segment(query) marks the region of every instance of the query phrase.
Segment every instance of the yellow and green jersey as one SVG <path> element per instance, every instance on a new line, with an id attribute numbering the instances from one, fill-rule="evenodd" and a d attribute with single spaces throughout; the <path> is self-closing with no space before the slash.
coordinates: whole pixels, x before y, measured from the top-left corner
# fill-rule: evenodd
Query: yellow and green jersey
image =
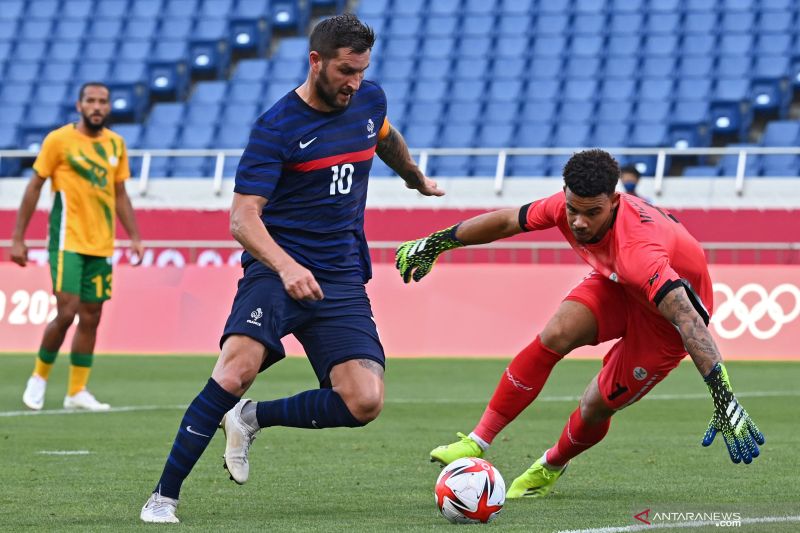
<path id="1" fill-rule="evenodd" d="M 61 250 L 96 256 L 108 257 L 112 255 L 115 232 L 115 184 L 123 181 L 130 176 L 127 153 L 123 138 L 109 129 L 103 129 L 98 137 L 90 137 L 81 133 L 74 124 L 69 124 L 47 134 L 33 168 L 42 179 L 51 178 L 54 197 L 49 223 L 49 250 L 54 251 Z"/>

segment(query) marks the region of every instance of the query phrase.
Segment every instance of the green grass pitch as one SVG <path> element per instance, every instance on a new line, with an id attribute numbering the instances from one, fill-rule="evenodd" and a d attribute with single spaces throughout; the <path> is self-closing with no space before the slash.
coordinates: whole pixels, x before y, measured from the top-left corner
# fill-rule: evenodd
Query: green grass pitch
<path id="1" fill-rule="evenodd" d="M 428 462 L 429 449 L 454 439 L 456 431 L 470 431 L 483 409 L 507 360 L 390 360 L 386 381 L 386 405 L 380 418 L 365 428 L 314 431 L 276 428 L 263 431 L 251 450 L 251 479 L 244 487 L 233 484 L 222 467 L 223 438 L 219 431 L 183 488 L 178 527 L 140 525 L 138 511 L 157 481 L 185 406 L 203 386 L 215 361 L 208 357 L 98 356 L 90 386 L 99 399 L 118 407 L 142 407 L 135 410 L 97 414 L 44 414 L 25 417 L 20 397 L 33 362 L 33 356 L 0 355 L 0 531 L 125 531 L 129 530 L 234 531 L 448 531 L 463 527 L 496 531 L 554 531 L 636 525 L 633 515 L 649 508 L 656 512 L 738 512 L 744 517 L 800 515 L 800 423 L 800 364 L 732 362 L 728 365 L 735 392 L 768 438 L 761 456 L 748 466 L 732 464 L 721 440 L 706 450 L 699 445 L 713 406 L 695 367 L 685 362 L 647 398 L 617 415 L 605 441 L 576 459 L 548 499 L 508 502 L 496 521 L 486 526 L 456 526 L 448 523 L 436 512 L 432 490 L 440 468 Z M 599 368 L 600 361 L 565 361 L 557 367 L 539 399 L 500 435 L 487 455 L 509 483 L 555 441 L 587 382 Z M 267 399 L 291 394 L 316 386 L 311 368 L 303 358 L 290 358 L 259 377 L 248 397 Z M 45 410 L 60 410 L 66 387 L 67 357 L 61 356 L 51 379 Z M 733 531 L 800 531 L 799 522 L 742 525 Z M 40 452 L 87 451 L 81 455 L 48 455 Z"/>

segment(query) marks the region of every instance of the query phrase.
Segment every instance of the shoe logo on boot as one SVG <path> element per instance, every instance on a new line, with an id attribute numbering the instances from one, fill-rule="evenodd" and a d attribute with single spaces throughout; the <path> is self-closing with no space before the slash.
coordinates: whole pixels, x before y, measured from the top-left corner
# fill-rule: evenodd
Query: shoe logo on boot
<path id="1" fill-rule="evenodd" d="M 187 425 L 189 426 L 186 426 L 186 430 L 190 433 L 195 435 L 207 438 L 210 438 L 210 436 L 198 432 L 194 430 L 193 430 L 191 425 Z"/>

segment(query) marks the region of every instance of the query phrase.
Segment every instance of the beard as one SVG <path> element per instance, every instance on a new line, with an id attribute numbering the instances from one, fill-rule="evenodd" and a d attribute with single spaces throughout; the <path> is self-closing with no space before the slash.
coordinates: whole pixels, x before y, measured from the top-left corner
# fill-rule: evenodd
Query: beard
<path id="1" fill-rule="evenodd" d="M 323 63 L 323 67 L 321 70 L 318 78 L 315 83 L 315 89 L 317 93 L 326 105 L 336 110 L 341 110 L 347 108 L 351 102 L 349 101 L 344 105 L 337 103 L 337 98 L 339 91 L 332 88 L 326 73 L 327 65 Z"/>
<path id="2" fill-rule="evenodd" d="M 91 120 L 92 116 L 84 113 L 81 113 L 84 125 L 86 126 L 86 128 L 93 132 L 100 132 L 106 125 L 108 120 L 108 116 L 103 117 L 99 123 L 96 123 Z"/>

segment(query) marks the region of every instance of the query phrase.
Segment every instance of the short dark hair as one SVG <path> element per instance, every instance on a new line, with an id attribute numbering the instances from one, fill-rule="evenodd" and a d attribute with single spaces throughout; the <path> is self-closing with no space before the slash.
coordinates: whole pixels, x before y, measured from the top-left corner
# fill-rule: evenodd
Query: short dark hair
<path id="1" fill-rule="evenodd" d="M 99 87 L 104 88 L 110 93 L 110 89 L 105 83 L 101 82 L 91 81 L 92 82 L 87 82 L 81 85 L 79 92 L 79 96 L 78 101 L 82 101 L 83 97 L 84 97 L 86 88 L 91 87 Z"/>
<path id="2" fill-rule="evenodd" d="M 620 173 L 629 173 L 635 175 L 635 176 L 637 180 L 641 178 L 641 174 L 639 170 L 633 165 L 625 165 L 620 169 Z"/>
<path id="3" fill-rule="evenodd" d="M 371 28 L 363 23 L 353 14 L 347 13 L 322 20 L 313 29 L 309 38 L 309 50 L 318 52 L 324 59 L 331 59 L 336 57 L 338 48 L 350 48 L 355 54 L 360 54 L 372 49 L 375 41 L 375 33 Z"/>
<path id="4" fill-rule="evenodd" d="M 576 195 L 582 197 L 593 197 L 602 194 L 612 195 L 616 188 L 620 172 L 618 163 L 608 152 L 598 149 L 592 149 L 576 153 L 570 158 L 564 167 L 563 172 L 565 185 Z"/>

